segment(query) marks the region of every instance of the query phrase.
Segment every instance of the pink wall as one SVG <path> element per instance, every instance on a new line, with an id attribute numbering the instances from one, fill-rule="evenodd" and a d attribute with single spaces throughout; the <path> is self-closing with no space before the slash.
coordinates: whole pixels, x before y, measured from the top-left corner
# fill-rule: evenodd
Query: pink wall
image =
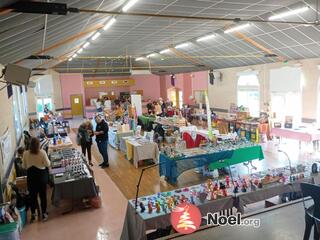
<path id="1" fill-rule="evenodd" d="M 192 89 L 193 91 L 200 90 L 207 90 L 208 88 L 208 72 L 206 71 L 202 71 L 200 72 L 196 72 L 192 73 Z"/>
<path id="2" fill-rule="evenodd" d="M 159 98 L 160 96 L 160 76 L 154 75 L 135 75 L 128 77 L 124 76 L 114 77 L 91 77 L 84 79 L 87 80 L 96 80 L 121 79 L 125 79 L 130 78 L 135 80 L 135 85 L 130 87 L 126 87 L 106 88 L 106 90 L 102 90 L 105 88 L 91 88 L 85 89 L 86 100 L 86 104 L 89 105 L 90 103 L 90 98 L 95 98 L 97 97 L 99 92 L 109 92 L 114 91 L 115 95 L 119 95 L 120 92 L 132 92 L 136 90 L 143 90 L 143 97 L 145 100 L 151 98 L 149 99 L 155 100 Z"/>
<path id="3" fill-rule="evenodd" d="M 74 94 L 82 94 L 83 96 L 83 101 L 85 105 L 84 87 L 83 84 L 83 75 L 81 74 L 60 74 L 61 92 L 63 103 L 63 107 L 65 108 L 69 108 L 71 107 L 70 100 L 70 96 Z"/>
<path id="4" fill-rule="evenodd" d="M 99 92 L 106 92 L 109 94 L 111 94 L 111 92 L 115 92 L 113 93 L 117 96 L 121 95 L 120 94 L 120 92 L 130 92 L 130 88 L 128 87 L 98 87 L 94 88 L 85 88 L 85 98 L 86 106 L 89 106 L 90 104 L 90 99 L 96 98 L 99 96 Z"/>
<path id="5" fill-rule="evenodd" d="M 130 91 L 141 90 L 143 90 L 143 96 L 145 100 L 150 98 L 154 100 L 159 98 L 160 96 L 160 77 L 156 75 L 138 75 L 130 77 L 133 78 L 135 81 L 135 85 L 130 87 Z"/>
<path id="6" fill-rule="evenodd" d="M 170 75 L 165 75 L 160 77 L 161 85 L 160 83 L 161 89 L 160 94 L 163 99 L 167 99 L 167 90 L 170 88 L 175 87 L 180 89 L 183 91 L 183 95 L 184 103 L 190 103 L 189 97 L 193 95 L 193 91 L 202 90 L 207 90 L 208 88 L 208 75 L 207 71 L 203 71 L 199 72 L 195 72 L 187 73 L 176 74 L 175 86 L 171 86 L 171 79 Z"/>

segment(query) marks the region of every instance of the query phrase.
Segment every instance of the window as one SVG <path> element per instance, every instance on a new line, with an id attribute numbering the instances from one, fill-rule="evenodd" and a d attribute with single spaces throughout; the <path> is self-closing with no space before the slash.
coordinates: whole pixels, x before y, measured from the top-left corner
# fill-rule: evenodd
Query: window
<path id="1" fill-rule="evenodd" d="M 288 92 L 286 93 L 272 93 L 271 96 L 271 109 L 275 116 L 276 121 L 284 122 L 285 118 L 285 116 L 292 116 L 293 118 L 293 124 L 296 125 L 300 123 L 301 121 L 301 94 L 298 92 Z"/>
<path id="2" fill-rule="evenodd" d="M 302 99 L 301 92 L 303 85 L 303 75 L 301 69 L 298 67 L 280 67 L 282 68 L 270 69 L 270 79 L 269 79 L 271 98 L 271 108 L 272 114 L 275 118 L 275 121 L 284 122 L 286 116 L 291 116 L 293 119 L 293 125 L 296 126 L 301 123 L 302 109 Z"/>
<path id="3" fill-rule="evenodd" d="M 19 101 L 20 90 L 19 87 L 13 86 L 13 106 L 14 118 L 14 122 L 16 134 L 16 140 L 18 141 L 20 138 L 22 134 L 21 114 L 20 111 L 21 109 L 19 105 L 20 104 Z"/>
<path id="4" fill-rule="evenodd" d="M 260 115 L 260 97 L 259 80 L 256 73 L 249 73 L 247 74 L 243 74 L 239 75 L 238 81 L 237 96 L 237 105 L 239 106 L 243 106 L 249 109 L 251 117 L 259 117 Z"/>

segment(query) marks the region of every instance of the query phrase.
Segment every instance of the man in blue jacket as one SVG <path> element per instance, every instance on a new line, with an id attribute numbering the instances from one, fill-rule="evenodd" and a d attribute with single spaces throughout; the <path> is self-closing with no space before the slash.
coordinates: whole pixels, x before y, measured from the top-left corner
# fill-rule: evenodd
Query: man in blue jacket
<path id="1" fill-rule="evenodd" d="M 99 151 L 103 158 L 103 162 L 98 166 L 101 166 L 103 168 L 109 167 L 108 158 L 108 125 L 102 117 L 103 116 L 97 115 L 95 118 L 96 123 L 97 123 L 96 127 L 96 131 L 94 133 L 96 137 L 96 140 Z"/>

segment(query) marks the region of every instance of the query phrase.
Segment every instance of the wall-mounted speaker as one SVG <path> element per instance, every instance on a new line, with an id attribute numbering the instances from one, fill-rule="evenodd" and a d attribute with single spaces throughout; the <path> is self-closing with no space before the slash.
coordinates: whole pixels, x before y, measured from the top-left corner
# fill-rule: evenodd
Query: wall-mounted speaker
<path id="1" fill-rule="evenodd" d="M 172 74 L 170 75 L 171 79 L 171 85 L 174 86 L 175 86 L 175 81 L 176 77 L 175 74 Z"/>
<path id="2" fill-rule="evenodd" d="M 212 85 L 214 85 L 215 76 L 214 75 L 213 69 L 210 69 L 209 72 L 209 83 Z"/>

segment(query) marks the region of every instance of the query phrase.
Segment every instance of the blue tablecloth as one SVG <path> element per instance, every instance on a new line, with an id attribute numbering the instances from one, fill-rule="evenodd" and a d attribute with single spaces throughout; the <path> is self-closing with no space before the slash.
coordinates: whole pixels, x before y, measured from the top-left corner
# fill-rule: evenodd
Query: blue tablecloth
<path id="1" fill-rule="evenodd" d="M 175 184 L 179 175 L 185 171 L 191 169 L 204 166 L 217 161 L 225 159 L 231 158 L 234 150 L 225 150 L 227 151 L 222 151 L 205 154 L 188 157 L 181 157 L 171 158 L 164 154 L 160 153 L 159 172 L 160 176 L 165 176 L 168 182 L 172 184 Z"/>

